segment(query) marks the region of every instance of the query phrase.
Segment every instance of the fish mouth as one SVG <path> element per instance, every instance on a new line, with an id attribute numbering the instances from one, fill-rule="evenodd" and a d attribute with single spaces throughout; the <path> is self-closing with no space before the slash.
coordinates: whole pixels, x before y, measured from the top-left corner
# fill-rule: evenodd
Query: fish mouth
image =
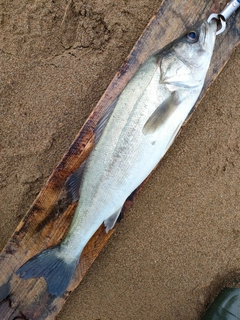
<path id="1" fill-rule="evenodd" d="M 216 20 L 212 19 L 214 20 L 209 21 L 211 22 L 203 21 L 203 22 L 201 30 L 203 34 L 203 39 L 202 43 L 205 47 L 207 46 L 208 38 L 209 37 L 213 37 L 210 35 L 214 34 L 214 30 L 215 32 L 217 28 L 217 24 Z"/>
<path id="2" fill-rule="evenodd" d="M 203 21 L 202 28 L 201 26 L 201 31 L 203 36 L 202 45 L 205 46 L 206 44 L 207 30 L 208 32 L 209 25 L 207 21 Z"/>

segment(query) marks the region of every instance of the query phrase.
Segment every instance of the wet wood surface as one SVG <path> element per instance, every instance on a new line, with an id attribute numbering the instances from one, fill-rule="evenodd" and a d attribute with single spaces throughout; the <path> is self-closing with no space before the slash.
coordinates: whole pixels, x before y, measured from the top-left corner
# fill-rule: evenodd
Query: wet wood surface
<path id="1" fill-rule="evenodd" d="M 115 229 L 106 234 L 105 229 L 102 225 L 89 242 L 82 253 L 81 260 L 74 277 L 67 291 L 62 297 L 56 298 L 49 295 L 45 281 L 41 279 L 31 279 L 27 281 L 19 278 L 15 273 L 18 268 L 31 257 L 47 247 L 57 244 L 64 236 L 67 231 L 77 204 L 71 204 L 67 198 L 64 188 L 65 181 L 70 174 L 74 172 L 87 157 L 94 145 L 94 127 L 111 103 L 115 99 L 147 57 L 180 35 L 185 29 L 201 19 L 205 19 L 213 12 L 220 12 L 227 2 L 209 1 L 195 1 L 191 0 L 181 1 L 181 7 L 178 1 L 165 0 L 159 10 L 140 37 L 130 54 L 114 78 L 82 128 L 67 152 L 59 163 L 42 189 L 26 215 L 20 223 L 9 241 L 0 255 L 0 319 L 42 319 L 54 319 L 64 304 L 69 294 L 77 287 L 107 241 Z M 229 58 L 235 47 L 239 44 L 240 24 L 240 13 L 232 16 L 228 23 L 227 30 L 217 38 L 214 55 L 201 97 L 202 98 Z M 123 214 L 127 211 L 143 184 L 129 198 L 124 205 Z"/>

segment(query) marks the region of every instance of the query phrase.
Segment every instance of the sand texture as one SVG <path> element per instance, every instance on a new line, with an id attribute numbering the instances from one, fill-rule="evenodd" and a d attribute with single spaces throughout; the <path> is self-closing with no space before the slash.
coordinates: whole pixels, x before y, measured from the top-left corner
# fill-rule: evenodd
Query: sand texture
<path id="1" fill-rule="evenodd" d="M 240 72 L 240 48 L 236 49 L 228 63 L 207 94 L 135 202 L 128 215 L 124 218 L 80 285 L 71 295 L 56 320 L 102 320 L 169 319 L 190 320 L 199 319 L 207 304 L 226 282 L 232 284 L 239 281 L 240 252 L 239 248 L 240 232 L 240 121 L 239 95 Z M 7 1 L 1 0 L 0 5 L 0 113 L 0 245 L 2 249 L 39 192 L 43 184 L 68 148 L 77 133 L 151 18 L 161 4 L 161 0 L 107 0 Z"/>

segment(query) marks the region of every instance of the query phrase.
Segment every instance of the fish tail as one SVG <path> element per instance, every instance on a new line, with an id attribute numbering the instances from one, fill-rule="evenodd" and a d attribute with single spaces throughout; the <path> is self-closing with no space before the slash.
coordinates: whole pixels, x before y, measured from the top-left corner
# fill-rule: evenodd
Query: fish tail
<path id="1" fill-rule="evenodd" d="M 61 245 L 58 245 L 45 250 L 44 250 L 37 255 L 33 257 L 20 267 L 16 272 L 18 276 L 26 280 L 32 278 L 36 278 L 43 277 L 46 281 L 48 286 L 48 290 L 51 295 L 57 296 L 61 296 L 66 290 L 71 281 L 78 263 L 79 261 L 79 256 L 74 260 L 70 262 L 65 261 L 64 259 L 60 257 L 60 249 Z"/>

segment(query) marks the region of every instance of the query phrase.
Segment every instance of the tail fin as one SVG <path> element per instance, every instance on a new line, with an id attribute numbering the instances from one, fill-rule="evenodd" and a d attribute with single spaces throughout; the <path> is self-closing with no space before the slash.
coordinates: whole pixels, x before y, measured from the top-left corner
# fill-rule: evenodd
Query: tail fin
<path id="1" fill-rule="evenodd" d="M 47 249 L 43 251 L 39 254 L 33 257 L 29 260 L 17 270 L 17 275 L 22 278 L 26 280 L 32 278 L 44 277 L 48 285 L 48 290 L 51 295 L 57 296 L 61 296 L 66 290 L 72 278 L 79 260 L 79 257 L 69 263 L 63 259 L 59 257 L 60 245 Z"/>

